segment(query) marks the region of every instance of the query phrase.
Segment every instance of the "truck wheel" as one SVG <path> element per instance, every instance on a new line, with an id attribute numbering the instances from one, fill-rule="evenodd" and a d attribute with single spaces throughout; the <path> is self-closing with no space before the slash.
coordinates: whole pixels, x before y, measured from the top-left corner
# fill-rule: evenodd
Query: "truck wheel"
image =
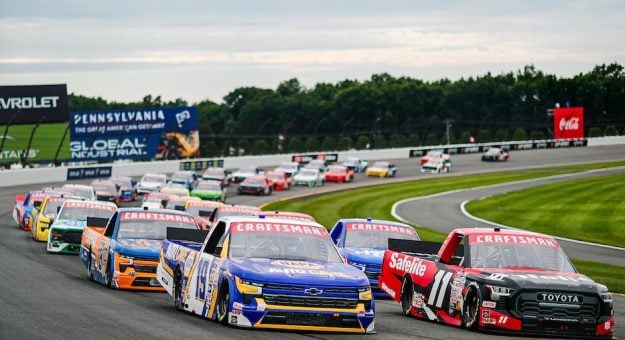
<path id="1" fill-rule="evenodd" d="M 111 288 L 112 287 L 111 282 L 111 263 L 110 258 L 109 261 L 107 263 L 106 269 L 103 276 L 104 280 L 104 285 L 109 288 Z"/>
<path id="2" fill-rule="evenodd" d="M 481 303 L 481 295 L 479 289 L 471 287 L 465 296 L 463 307 L 463 323 L 466 328 L 472 330 L 477 330 L 479 327 L 479 311 Z"/>
<path id="3" fill-rule="evenodd" d="M 182 304 L 182 282 L 181 276 L 182 276 L 179 270 L 177 270 L 175 274 L 173 292 L 174 304 L 175 308 L 181 310 L 183 309 Z"/>
<path id="4" fill-rule="evenodd" d="M 228 280 L 224 280 L 221 285 L 218 292 L 217 303 L 216 301 L 217 307 L 217 321 L 222 324 L 228 324 L 228 313 L 230 300 Z"/>
<path id="5" fill-rule="evenodd" d="M 414 289 L 412 281 L 409 276 L 405 276 L 402 282 L 401 295 L 401 304 L 403 313 L 407 316 L 409 316 L 411 312 L 412 308 L 412 302 L 414 293 Z"/>
<path id="6" fill-rule="evenodd" d="M 95 259 L 90 250 L 88 255 L 89 257 L 89 263 L 87 267 L 87 272 L 88 276 L 91 281 L 94 281 Z"/>

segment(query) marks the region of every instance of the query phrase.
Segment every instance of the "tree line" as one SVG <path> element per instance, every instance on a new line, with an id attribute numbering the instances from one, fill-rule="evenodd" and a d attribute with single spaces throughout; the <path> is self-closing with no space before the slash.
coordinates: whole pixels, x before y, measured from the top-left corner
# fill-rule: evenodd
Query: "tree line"
<path id="1" fill-rule="evenodd" d="M 489 73 L 481 76 L 449 80 L 425 81 L 408 77 L 394 77 L 386 73 L 372 75 L 367 81 L 345 80 L 335 83 L 319 83 L 308 89 L 295 78 L 280 83 L 275 90 L 253 87 L 236 88 L 224 97 L 221 104 L 206 100 L 191 104 L 198 108 L 202 155 L 206 157 L 239 154 L 254 154 L 395 147 L 457 143 L 466 143 L 471 138 L 477 142 L 485 142 L 550 138 L 553 134 L 553 119 L 547 112 L 555 106 L 584 106 L 586 136 L 596 136 L 625 134 L 625 73 L 622 65 L 615 63 L 595 66 L 593 70 L 567 78 L 544 73 L 530 64 L 519 71 L 493 75 Z M 190 105 L 186 100 L 163 101 L 160 96 L 147 95 L 139 102 L 121 103 L 103 99 L 70 94 L 69 101 L 70 111 L 78 111 L 176 106 Z"/>

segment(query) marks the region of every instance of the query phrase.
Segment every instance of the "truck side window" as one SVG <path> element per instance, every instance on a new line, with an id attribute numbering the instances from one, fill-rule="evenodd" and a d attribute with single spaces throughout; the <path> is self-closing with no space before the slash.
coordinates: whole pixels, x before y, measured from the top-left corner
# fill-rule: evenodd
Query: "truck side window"
<path id="1" fill-rule="evenodd" d="M 114 227 L 118 213 L 116 211 L 110 219 L 106 228 L 104 232 L 104 236 L 110 237 L 113 235 Z"/>
<path id="2" fill-rule="evenodd" d="M 226 226 L 225 222 L 221 221 L 217 225 L 211 233 L 205 247 L 204 252 L 208 254 L 214 255 L 218 244 L 222 237 L 225 233 Z"/>

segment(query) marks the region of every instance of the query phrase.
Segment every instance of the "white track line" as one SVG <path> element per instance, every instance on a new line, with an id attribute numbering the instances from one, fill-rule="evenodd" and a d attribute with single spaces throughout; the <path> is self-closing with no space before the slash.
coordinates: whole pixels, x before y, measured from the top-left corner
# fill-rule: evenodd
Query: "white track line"
<path id="1" fill-rule="evenodd" d="M 402 204 L 408 202 L 427 199 L 454 194 L 459 192 L 477 190 L 499 187 L 503 186 L 542 181 L 557 178 L 570 177 L 586 173 L 604 172 L 616 169 L 624 169 L 625 167 L 611 167 L 613 168 L 594 169 L 582 172 L 578 172 L 558 175 L 525 180 L 488 185 L 477 187 L 453 190 L 429 195 L 410 198 L 399 201 L 393 204 L 391 212 L 392 216 L 400 221 L 410 224 L 414 224 L 415 223 L 404 218 L 397 213 L 397 207 Z M 469 201 L 468 200 L 461 203 L 460 207 L 462 214 L 469 218 L 479 222 L 509 229 L 522 230 L 518 228 L 507 226 L 483 219 L 472 215 L 466 211 L 465 206 Z M 625 251 L 625 248 L 577 240 L 550 235 L 556 239 L 575 243 L 603 248 Z"/>

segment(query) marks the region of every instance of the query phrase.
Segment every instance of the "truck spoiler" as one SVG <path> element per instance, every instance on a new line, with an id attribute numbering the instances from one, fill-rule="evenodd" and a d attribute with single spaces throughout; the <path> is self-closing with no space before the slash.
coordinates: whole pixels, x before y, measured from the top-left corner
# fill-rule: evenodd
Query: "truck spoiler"
<path id="1" fill-rule="evenodd" d="M 418 241 L 412 240 L 398 239 L 388 238 L 388 249 L 393 251 L 412 254 L 421 255 L 436 256 L 438 253 L 442 243 L 425 241 Z M 463 245 L 458 245 L 454 254 L 454 257 L 464 257 L 464 249 Z"/>
<path id="2" fill-rule="evenodd" d="M 203 243 L 210 231 L 208 230 L 185 229 L 183 228 L 175 228 L 167 227 L 166 239 L 170 240 L 193 241 L 191 242 Z"/>
<path id="3" fill-rule="evenodd" d="M 101 228 L 105 228 L 107 225 L 109 220 L 108 218 L 88 217 L 87 218 L 87 226 L 92 227 Z"/>

